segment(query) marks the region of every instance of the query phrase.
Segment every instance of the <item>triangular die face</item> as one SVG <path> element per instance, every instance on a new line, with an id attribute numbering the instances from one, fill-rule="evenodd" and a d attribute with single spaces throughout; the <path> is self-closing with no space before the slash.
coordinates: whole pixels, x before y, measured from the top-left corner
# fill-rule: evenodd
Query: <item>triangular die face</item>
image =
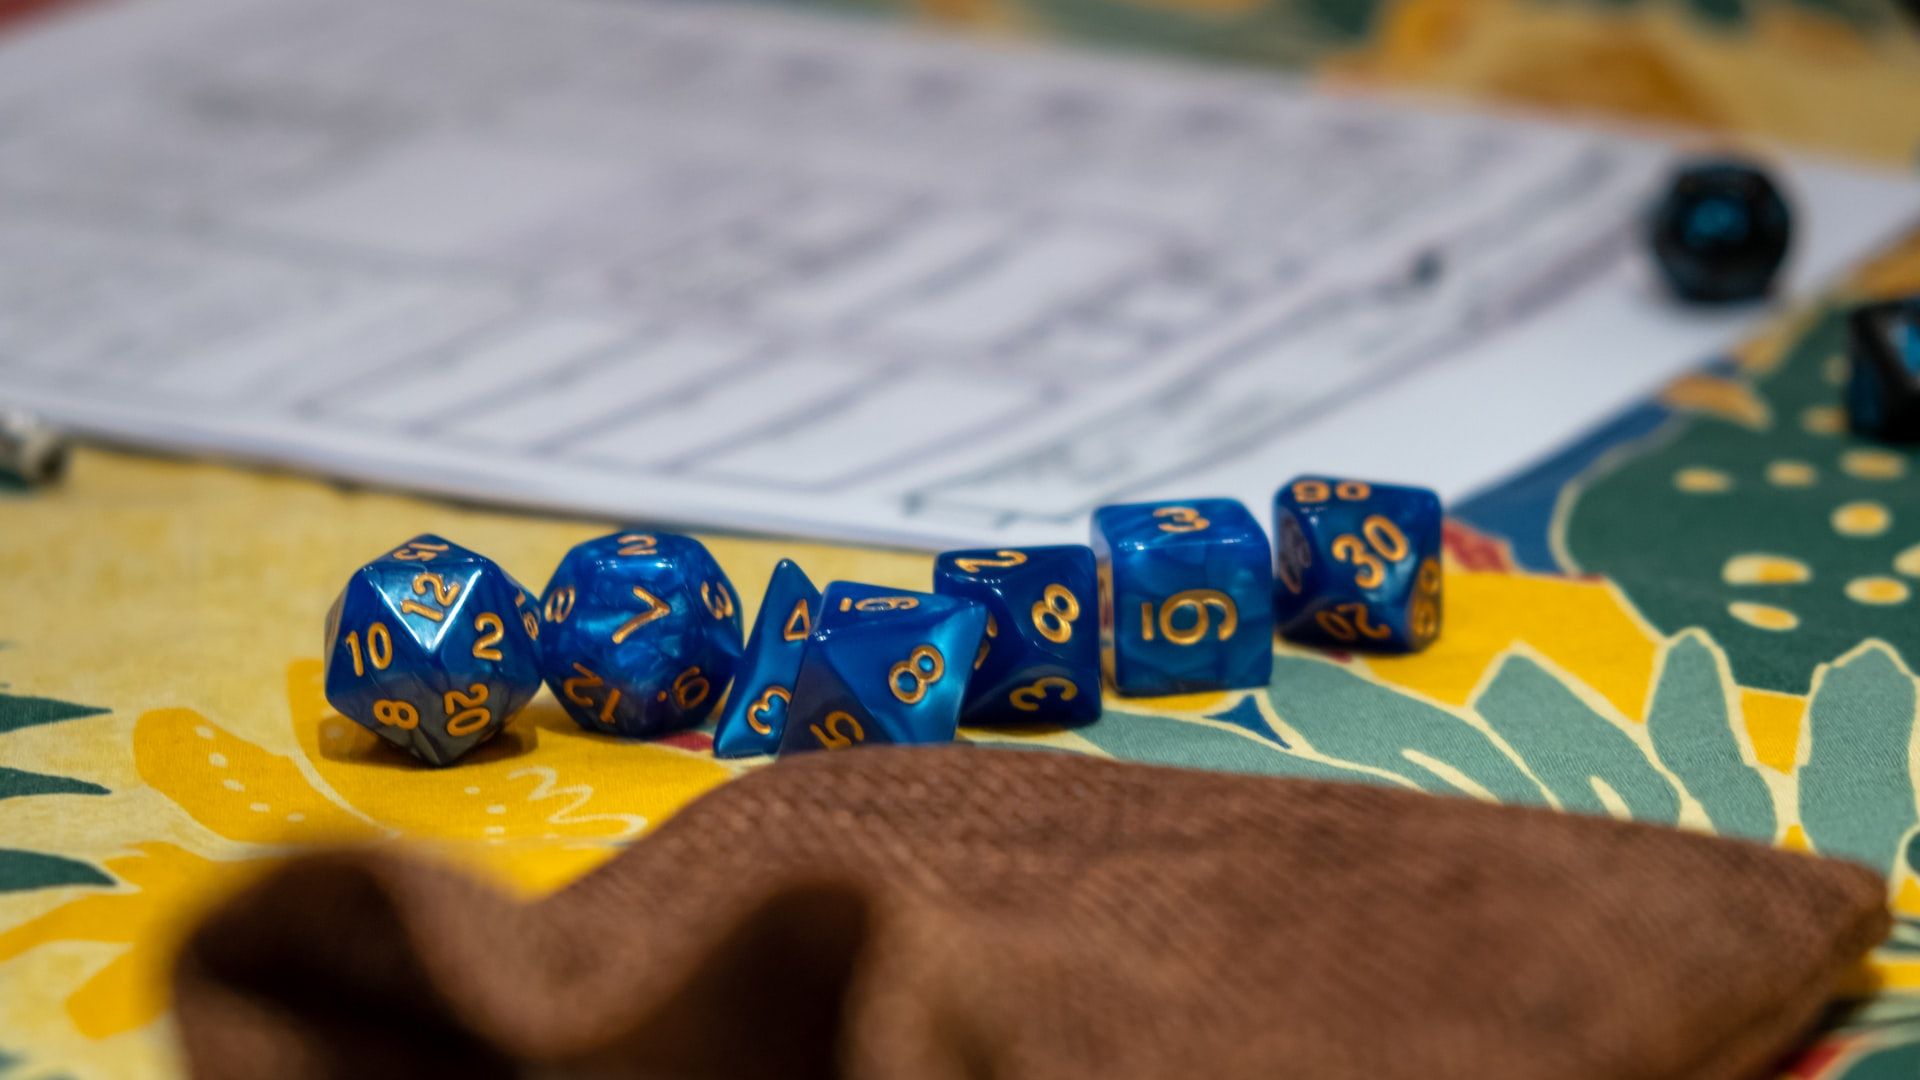
<path id="1" fill-rule="evenodd" d="M 814 643 L 809 648 L 796 679 L 779 748 L 780 754 L 828 749 L 840 749 L 871 741 L 882 732 L 880 726 L 859 699 L 827 648 Z M 835 713 L 846 713 L 845 719 L 836 718 Z"/>
<path id="2" fill-rule="evenodd" d="M 463 547 L 437 534 L 426 533 L 413 537 L 382 554 L 375 563 L 393 562 L 424 567 L 455 565 L 468 565 L 486 561 L 484 556 Z"/>
<path id="3" fill-rule="evenodd" d="M 804 596 L 795 599 L 792 606 L 782 624 L 781 639 L 788 642 L 801 641 L 812 632 L 813 624 L 813 610 L 815 602 Z"/>
<path id="4" fill-rule="evenodd" d="M 427 565 L 382 563 L 368 567 L 361 575 L 371 582 L 395 629 L 402 630 L 428 651 L 436 648 L 449 629 L 477 609 L 475 597 L 486 586 L 486 566 L 481 563 L 441 562 Z"/>
<path id="5" fill-rule="evenodd" d="M 409 678 L 408 672 L 419 670 L 426 660 L 427 650 L 394 615 L 377 585 L 364 573 L 353 577 L 337 602 L 339 613 L 323 664 L 326 693 L 331 697 L 337 692 L 353 693 L 399 678 Z"/>
<path id="6" fill-rule="evenodd" d="M 859 612 L 850 613 L 830 612 L 815 627 L 829 629 L 834 637 L 866 637 L 870 635 L 896 635 L 936 624 L 951 613 L 946 610 L 922 607 L 913 609 Z"/>
<path id="7" fill-rule="evenodd" d="M 863 583 L 833 582 L 826 591 L 814 623 L 815 629 L 833 629 L 877 623 L 896 624 L 898 620 L 947 607 L 952 602 L 934 594 L 887 588 Z"/>
<path id="8" fill-rule="evenodd" d="M 821 595 L 801 568 L 790 560 L 782 560 L 776 565 L 762 598 L 752 631 L 752 639 L 757 642 L 764 637 L 771 639 L 770 644 L 802 642 L 811 633 L 820 616 Z"/>

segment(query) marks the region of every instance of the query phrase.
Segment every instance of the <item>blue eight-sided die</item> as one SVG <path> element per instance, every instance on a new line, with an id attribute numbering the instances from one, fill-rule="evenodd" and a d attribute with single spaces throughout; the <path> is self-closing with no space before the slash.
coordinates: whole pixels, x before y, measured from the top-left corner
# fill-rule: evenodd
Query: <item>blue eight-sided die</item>
<path id="1" fill-rule="evenodd" d="M 953 741 L 974 660 L 984 635 L 987 613 L 981 605 L 960 598 L 888 589 L 864 584 L 835 582 L 825 592 L 819 617 L 805 647 L 778 753 L 846 749 L 867 744 L 927 744 Z"/>
<path id="2" fill-rule="evenodd" d="M 742 651 L 741 626 L 732 584 L 704 546 L 690 537 L 661 532 L 624 531 L 585 542 L 568 551 L 541 596 L 545 616 L 541 671 L 560 704 L 584 729 L 636 737 L 657 736 L 699 723 L 713 711 L 728 685 Z"/>
<path id="3" fill-rule="evenodd" d="M 934 566 L 934 592 L 978 601 L 987 611 L 986 636 L 976 656 L 960 720 L 967 725 L 1034 724 L 1078 725 L 1098 719 L 1101 709 L 1096 565 L 1091 549 L 1079 544 L 1022 548 L 951 551 L 940 555 Z"/>
<path id="4" fill-rule="evenodd" d="M 1095 511 L 1092 528 L 1093 547 L 1098 563 L 1103 662 L 1109 682 L 1122 694 L 1147 696 L 1267 685 L 1272 658 L 1271 557 L 1265 533 L 1243 505 L 1227 498 L 1108 506 Z"/>
<path id="5" fill-rule="evenodd" d="M 1280 489 L 1273 500 L 1277 551 L 1273 607 L 1282 637 L 1332 647 L 1406 653 L 1425 647 L 1440 631 L 1442 611 L 1442 506 L 1432 490 L 1321 476 L 1301 476 Z"/>
<path id="6" fill-rule="evenodd" d="M 764 595 L 732 687 L 715 725 L 714 752 L 717 757 L 734 758 L 773 753 L 778 749 L 792 701 L 795 682 L 807 640 L 820 611 L 822 596 L 798 565 L 787 559 L 777 564 Z"/>
<path id="7" fill-rule="evenodd" d="M 327 617 L 324 686 L 327 699 L 342 714 L 431 765 L 448 765 L 498 733 L 539 688 L 538 625 L 530 595 L 495 562 L 431 534 L 418 536 L 356 571 Z"/>

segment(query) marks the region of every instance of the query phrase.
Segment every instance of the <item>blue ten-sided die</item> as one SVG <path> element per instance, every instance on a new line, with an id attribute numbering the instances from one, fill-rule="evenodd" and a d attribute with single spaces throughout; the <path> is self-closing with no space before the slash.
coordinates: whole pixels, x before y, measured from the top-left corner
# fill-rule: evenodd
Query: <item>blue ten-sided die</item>
<path id="1" fill-rule="evenodd" d="M 1277 551 L 1273 608 L 1283 637 L 1312 644 L 1387 652 L 1408 652 L 1423 648 L 1440 632 L 1442 587 L 1442 506 L 1433 490 L 1317 476 L 1302 476 L 1277 491 L 1274 506 Z"/>
<path id="2" fill-rule="evenodd" d="M 545 622 L 542 653 L 543 676 L 563 708 L 585 729 L 640 738 L 664 734 L 702 722 L 718 704 L 743 650 L 741 628 L 733 586 L 705 547 L 695 539 L 672 534 L 629 531 L 590 540 L 569 550 L 541 596 Z"/>
<path id="3" fill-rule="evenodd" d="M 1091 544 L 1098 563 L 1103 667 L 1115 690 L 1122 694 L 1147 696 L 1267 685 L 1272 659 L 1271 556 L 1265 533 L 1244 505 L 1226 498 L 1109 506 L 1094 512 Z"/>
<path id="4" fill-rule="evenodd" d="M 363 567 L 349 581 L 327 616 L 324 685 L 327 700 L 342 714 L 431 765 L 448 765 L 499 732 L 539 689 L 538 637 L 541 629 L 527 592 L 493 561 L 434 535 L 421 535 Z"/>
<path id="5" fill-rule="evenodd" d="M 774 753 L 780 745 L 805 644 L 820 610 L 822 596 L 798 565 L 788 559 L 778 562 L 763 598 L 731 690 L 716 722 L 713 751 L 717 757 L 734 758 Z"/>
<path id="6" fill-rule="evenodd" d="M 975 658 L 985 634 L 986 612 L 981 605 L 960 598 L 887 589 L 863 584 L 835 582 L 824 593 L 821 612 L 806 643 L 778 753 L 841 749 L 870 744 L 930 744 L 952 742 Z"/>
<path id="7" fill-rule="evenodd" d="M 1091 549 L 1079 545 L 946 552 L 936 560 L 933 575 L 935 593 L 978 601 L 987 611 L 986 636 L 972 661 L 973 669 L 960 719 L 966 725 L 1029 724 L 1078 725 L 1096 720 L 1102 710 L 1096 567 Z"/>

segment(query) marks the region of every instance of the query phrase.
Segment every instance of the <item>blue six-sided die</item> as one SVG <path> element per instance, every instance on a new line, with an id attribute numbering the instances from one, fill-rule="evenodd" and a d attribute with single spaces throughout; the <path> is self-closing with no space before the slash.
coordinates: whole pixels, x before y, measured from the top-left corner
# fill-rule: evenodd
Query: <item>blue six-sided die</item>
<path id="1" fill-rule="evenodd" d="M 716 723 L 713 748 L 717 757 L 734 758 L 774 753 L 778 748 L 793 699 L 793 692 L 806 642 L 820 611 L 822 596 L 798 565 L 788 559 L 778 562 L 758 610 L 734 683 Z"/>
<path id="2" fill-rule="evenodd" d="M 1093 549 L 1098 563 L 1103 664 L 1108 679 L 1121 694 L 1146 696 L 1266 685 L 1270 679 L 1272 652 L 1272 559 L 1264 531 L 1242 504 L 1227 498 L 1110 506 L 1095 511 L 1092 528 Z"/>
<path id="3" fill-rule="evenodd" d="M 1405 653 L 1423 648 L 1439 633 L 1442 610 L 1442 507 L 1432 490 L 1320 476 L 1301 476 L 1277 491 L 1274 502 L 1274 531 L 1277 554 L 1272 606 L 1282 635 L 1291 640 L 1334 647 Z"/>
<path id="4" fill-rule="evenodd" d="M 976 656 L 960 718 L 967 724 L 1034 723 L 1076 725 L 1096 720 L 1102 711 L 1096 566 L 1092 551 L 1081 544 L 1008 549 L 954 551 L 941 554 L 934 566 L 934 591 L 979 602 L 987 611 L 986 636 Z"/>
<path id="5" fill-rule="evenodd" d="M 648 738 L 704 721 L 726 689 L 742 652 L 741 626 L 732 584 L 704 546 L 694 539 L 674 534 L 627 531 L 587 541 L 567 552 L 540 600 L 546 623 L 542 643 L 542 674 L 560 704 L 585 730 Z"/>
<path id="6" fill-rule="evenodd" d="M 538 624 L 527 592 L 493 561 L 431 534 L 417 537 L 361 568 L 349 581 L 327 616 L 324 682 L 326 698 L 342 714 L 430 764 L 447 766 L 503 729 L 510 718 L 531 699 L 539 687 Z"/>
<path id="7" fill-rule="evenodd" d="M 819 615 L 805 647 L 778 753 L 782 754 L 876 744 L 951 743 L 986 622 L 986 609 L 966 599 L 835 581 L 826 590 Z"/>

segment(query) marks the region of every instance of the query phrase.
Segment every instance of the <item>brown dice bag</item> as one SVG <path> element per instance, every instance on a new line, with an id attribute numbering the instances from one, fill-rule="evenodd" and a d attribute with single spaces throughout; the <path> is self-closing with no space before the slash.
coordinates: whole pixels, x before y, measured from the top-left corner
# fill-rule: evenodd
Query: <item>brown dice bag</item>
<path id="1" fill-rule="evenodd" d="M 525 906 L 468 877 L 385 852 L 348 852 L 298 859 L 233 899 L 194 932 L 177 965 L 178 1024 L 192 1069 L 208 1077 L 589 1075 L 646 1077 L 1061 1078 L 1202 1077 L 1529 1078 L 1765 1076 L 1807 1034 L 1841 977 L 1886 930 L 1883 882 L 1858 866 L 1666 829 L 1373 787 L 1159 769 L 1058 754 L 951 747 L 863 750 L 783 761 L 709 793 L 603 867 L 549 898 Z"/>

